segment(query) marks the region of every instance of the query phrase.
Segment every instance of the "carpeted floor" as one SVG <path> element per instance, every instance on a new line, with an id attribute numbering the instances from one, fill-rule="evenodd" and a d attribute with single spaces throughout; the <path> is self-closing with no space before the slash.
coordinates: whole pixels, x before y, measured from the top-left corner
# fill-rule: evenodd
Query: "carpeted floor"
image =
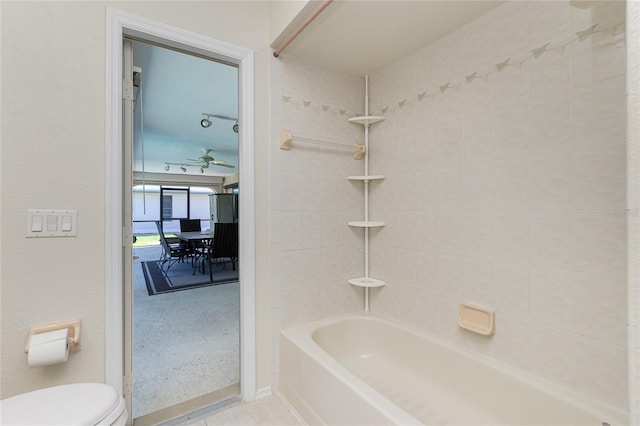
<path id="1" fill-rule="evenodd" d="M 134 263 L 134 308 L 133 367 L 134 371 L 133 414 L 135 418 L 239 382 L 239 283 L 210 286 L 150 296 L 147 291 L 141 262 L 158 260 L 160 253 L 159 245 L 148 248 L 134 248 L 134 255 L 139 257 Z"/>

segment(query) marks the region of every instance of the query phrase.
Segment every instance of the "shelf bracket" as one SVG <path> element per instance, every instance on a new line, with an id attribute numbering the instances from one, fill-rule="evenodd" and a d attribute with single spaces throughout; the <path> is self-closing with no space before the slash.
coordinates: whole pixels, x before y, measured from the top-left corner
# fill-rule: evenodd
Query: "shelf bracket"
<path id="1" fill-rule="evenodd" d="M 293 137 L 291 133 L 288 129 L 280 129 L 279 136 L 279 148 L 282 150 L 290 150 Z"/>
<path id="2" fill-rule="evenodd" d="M 354 148 L 355 150 L 353 154 L 353 158 L 357 160 L 361 160 L 364 156 L 366 152 L 366 149 L 364 144 L 360 144 L 354 143 Z"/>

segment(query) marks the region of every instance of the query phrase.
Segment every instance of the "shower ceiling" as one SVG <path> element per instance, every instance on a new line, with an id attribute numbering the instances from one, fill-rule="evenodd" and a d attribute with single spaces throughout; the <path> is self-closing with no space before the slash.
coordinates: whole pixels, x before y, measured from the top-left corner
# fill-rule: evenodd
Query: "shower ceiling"
<path id="1" fill-rule="evenodd" d="M 378 1 L 346 1 L 334 0 L 283 52 L 308 58 L 329 66 L 334 69 L 362 76 L 376 71 L 402 58 L 505 2 L 503 1 L 405 1 L 400 0 Z M 321 3 L 315 0 L 307 4 L 294 22 L 271 46 L 276 47 Z"/>

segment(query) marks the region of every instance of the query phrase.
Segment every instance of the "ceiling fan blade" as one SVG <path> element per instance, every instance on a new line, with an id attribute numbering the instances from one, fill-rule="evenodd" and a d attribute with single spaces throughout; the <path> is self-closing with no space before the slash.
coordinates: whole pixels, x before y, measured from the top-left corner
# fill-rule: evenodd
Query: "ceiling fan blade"
<path id="1" fill-rule="evenodd" d="M 230 168 L 234 168 L 235 166 L 223 160 L 214 160 L 209 163 L 211 163 L 217 166 L 227 167 Z"/>
<path id="2" fill-rule="evenodd" d="M 201 160 L 197 159 L 192 159 L 188 158 L 187 161 L 201 162 Z"/>

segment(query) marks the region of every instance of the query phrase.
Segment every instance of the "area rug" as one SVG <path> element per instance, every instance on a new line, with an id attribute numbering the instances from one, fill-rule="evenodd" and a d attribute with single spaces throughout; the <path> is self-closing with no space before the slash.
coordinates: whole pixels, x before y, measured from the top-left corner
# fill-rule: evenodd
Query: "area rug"
<path id="1" fill-rule="evenodd" d="M 193 276 L 193 270 L 190 260 L 182 263 L 176 263 L 172 265 L 168 272 L 162 270 L 159 262 L 153 261 L 141 262 L 144 276 L 148 293 L 150 296 L 154 295 L 203 287 L 238 282 L 238 273 L 237 269 L 234 271 L 229 263 L 224 270 L 222 264 L 213 263 L 213 283 L 209 279 L 208 269 L 205 274 L 198 272 Z"/>

